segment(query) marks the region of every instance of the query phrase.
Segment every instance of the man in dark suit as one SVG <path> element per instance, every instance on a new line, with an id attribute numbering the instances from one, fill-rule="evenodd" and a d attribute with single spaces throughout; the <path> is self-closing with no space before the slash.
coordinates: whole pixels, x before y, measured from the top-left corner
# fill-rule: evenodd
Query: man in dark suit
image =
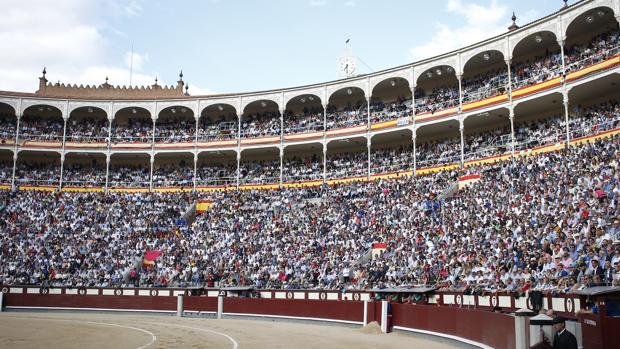
<path id="1" fill-rule="evenodd" d="M 603 268 L 600 265 L 598 260 L 596 259 L 591 260 L 592 274 L 594 276 L 596 275 L 603 276 L 604 272 Z"/>
<path id="2" fill-rule="evenodd" d="M 553 321 L 553 328 L 555 332 L 553 339 L 553 349 L 578 349 L 576 337 L 565 328 L 565 321 L 567 320 L 561 317 L 556 317 Z"/>
<path id="3" fill-rule="evenodd" d="M 606 260 L 604 266 L 604 271 L 602 279 L 603 283 L 608 286 L 611 286 L 613 281 L 613 277 L 615 272 L 613 267 L 611 266 L 611 262 L 610 260 Z"/>

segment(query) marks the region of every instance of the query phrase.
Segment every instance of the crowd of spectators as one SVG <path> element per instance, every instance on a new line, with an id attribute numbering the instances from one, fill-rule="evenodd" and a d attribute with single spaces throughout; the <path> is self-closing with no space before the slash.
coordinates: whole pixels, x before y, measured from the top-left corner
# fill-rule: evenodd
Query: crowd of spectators
<path id="1" fill-rule="evenodd" d="M 18 161 L 16 165 L 15 180 L 16 185 L 58 186 L 60 178 L 60 165 L 59 161 L 55 162 L 51 161 L 44 162 L 40 161 Z"/>
<path id="2" fill-rule="evenodd" d="M 107 119 L 103 118 L 93 118 L 85 118 L 78 120 L 73 118 L 68 120 L 67 125 L 66 138 L 66 142 L 93 143 L 106 143 L 109 136 L 109 123 Z"/>
<path id="3" fill-rule="evenodd" d="M 16 123 L 16 117 L 12 114 L 0 113 L 0 143 L 5 143 L 8 141 L 14 141 L 15 137 Z"/>
<path id="4" fill-rule="evenodd" d="M 280 160 L 265 160 L 263 161 L 246 162 L 244 161 L 240 163 L 239 176 L 240 184 L 269 184 L 278 183 L 280 179 Z"/>
<path id="5" fill-rule="evenodd" d="M 565 51 L 565 56 L 566 72 L 568 73 L 603 61 L 617 55 L 620 50 L 618 29 L 616 28 L 600 35 L 592 39 L 589 43 L 583 44 L 578 44 L 574 45 Z"/>
<path id="6" fill-rule="evenodd" d="M 472 77 L 464 78 L 462 84 L 463 104 L 497 96 L 506 93 L 508 81 L 508 73 L 506 68 L 492 71 L 482 74 L 478 74 Z"/>
<path id="7" fill-rule="evenodd" d="M 416 108 L 416 114 L 433 113 L 442 110 L 451 108 L 459 105 L 459 91 L 458 86 L 443 86 L 435 88 L 427 95 L 423 90 L 419 89 L 416 90 L 415 104 Z"/>
<path id="8" fill-rule="evenodd" d="M 283 182 L 295 182 L 313 180 L 323 180 L 323 163 L 322 156 L 318 154 L 314 154 L 311 156 L 297 157 L 287 158 L 283 159 Z"/>
<path id="9" fill-rule="evenodd" d="M 242 122 L 241 129 L 241 138 L 249 138 L 269 136 L 279 136 L 281 132 L 280 116 L 280 112 L 264 112 L 260 113 L 255 113 L 242 116 L 241 121 Z"/>
<path id="10" fill-rule="evenodd" d="M 531 60 L 527 60 L 514 64 L 512 68 L 512 81 L 511 85 L 513 90 L 530 85 L 533 85 L 561 75 L 562 73 L 562 60 L 560 52 L 551 52 L 547 51 L 543 56 L 537 56 Z"/>
<path id="11" fill-rule="evenodd" d="M 405 117 L 412 117 L 412 112 L 411 105 L 412 101 L 403 96 L 398 96 L 395 100 L 387 103 L 377 98 L 372 98 L 370 106 L 371 114 L 370 123 L 377 123 L 385 121 L 393 120 Z"/>
<path id="12" fill-rule="evenodd" d="M 154 187 L 174 187 L 193 188 L 194 173 L 193 162 L 182 161 L 178 164 L 160 165 L 154 167 L 152 181 Z"/>
<path id="13" fill-rule="evenodd" d="M 238 131 L 238 117 L 234 114 L 232 114 L 227 117 L 221 116 L 216 122 L 206 117 L 202 117 L 199 121 L 198 141 L 204 141 L 219 140 L 236 139 Z"/>
<path id="14" fill-rule="evenodd" d="M 64 121 L 60 118 L 45 118 L 40 116 L 30 115 L 25 115 L 20 121 L 20 129 L 19 138 L 20 140 L 43 141 L 57 141 L 62 142 L 64 129 Z"/>
<path id="15" fill-rule="evenodd" d="M 181 286 L 198 285 L 251 286 L 262 288 L 358 288 L 428 286 L 474 293 L 505 291 L 518 294 L 531 290 L 560 293 L 595 285 L 620 283 L 620 246 L 613 245 L 613 239 L 620 230 L 618 200 L 620 196 L 620 138 L 616 137 L 599 142 L 478 168 L 481 180 L 451 197 L 436 199 L 459 177 L 459 172 L 446 172 L 422 177 L 350 183 L 334 186 L 263 191 L 221 192 L 208 195 L 216 204 L 190 225 L 177 224 L 179 217 L 198 196 L 194 194 L 123 194 L 12 192 L 2 193 L 6 208 L 0 212 L 0 226 L 5 233 L 2 238 L 0 281 L 6 284 L 29 284 L 107 286 Z M 150 268 L 141 265 L 145 250 L 162 250 L 163 256 Z M 387 242 L 387 250 L 375 259 L 366 258 L 372 242 Z"/>
<path id="16" fill-rule="evenodd" d="M 460 136 L 456 135 L 453 137 L 443 138 L 441 139 L 422 142 L 416 145 L 416 162 L 417 168 L 431 167 L 435 165 L 456 163 L 460 162 L 461 150 Z"/>
<path id="17" fill-rule="evenodd" d="M 573 117 L 570 119 L 571 139 L 585 136 L 591 134 L 598 133 L 620 127 L 620 103 L 616 100 L 610 100 L 610 101 L 598 104 L 588 107 L 577 106 L 574 111 L 574 112 L 577 117 Z"/>
<path id="18" fill-rule="evenodd" d="M 287 110 L 284 115 L 284 134 L 290 134 L 319 131 L 323 131 L 324 127 L 324 119 L 323 108 L 318 107 L 316 108 L 304 108 L 300 113 L 294 113 Z"/>
<path id="19" fill-rule="evenodd" d="M 327 114 L 326 121 L 327 119 L 326 130 L 353 127 L 361 125 L 366 125 L 368 121 L 368 106 L 365 100 L 360 100 L 354 103 L 348 103 L 343 109 L 330 104 L 327 108 Z"/>
<path id="20" fill-rule="evenodd" d="M 132 164 L 111 164 L 110 166 L 108 184 L 109 182 L 109 187 L 140 188 L 148 188 L 150 183 L 150 166 L 146 163 L 142 164 L 138 163 Z"/>
<path id="21" fill-rule="evenodd" d="M 112 129 L 111 133 L 112 137 L 111 141 L 116 144 L 127 143 L 152 143 L 153 127 L 153 122 L 149 119 L 135 119 L 129 118 L 126 123 L 112 122 Z"/>
<path id="22" fill-rule="evenodd" d="M 237 166 L 236 162 L 212 162 L 210 163 L 198 164 L 196 176 L 197 186 L 213 186 L 232 185 L 236 185 L 237 175 Z"/>
<path id="23" fill-rule="evenodd" d="M 13 160 L 10 158 L 0 158 L 0 184 L 11 184 L 12 180 L 13 170 Z"/>
<path id="24" fill-rule="evenodd" d="M 346 152 L 327 155 L 326 166 L 326 171 L 327 179 L 347 178 L 354 177 L 364 177 L 368 176 L 368 155 L 367 151 L 361 151 L 357 152 Z"/>
<path id="25" fill-rule="evenodd" d="M 88 164 L 80 163 L 69 163 L 65 162 L 63 169 L 63 187 L 104 187 L 106 180 L 106 166 L 105 162 L 99 166 L 95 163 Z"/>
<path id="26" fill-rule="evenodd" d="M 373 149 L 371 152 L 371 174 L 379 174 L 408 171 L 413 169 L 413 150 L 411 145 L 410 145 L 379 149 Z"/>
<path id="27" fill-rule="evenodd" d="M 158 119 L 155 128 L 155 143 L 192 143 L 195 141 L 196 133 L 196 123 L 193 118 L 175 119 L 172 118 L 168 119 Z"/>

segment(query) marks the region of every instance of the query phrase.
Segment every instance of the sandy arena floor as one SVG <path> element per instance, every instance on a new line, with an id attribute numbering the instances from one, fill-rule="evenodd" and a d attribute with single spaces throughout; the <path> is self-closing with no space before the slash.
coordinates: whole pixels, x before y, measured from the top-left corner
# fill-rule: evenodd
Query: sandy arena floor
<path id="1" fill-rule="evenodd" d="M 187 318 L 179 318 L 171 316 L 149 316 L 117 314 L 80 313 L 5 312 L 0 314 L 0 348 L 86 348 L 90 349 L 117 348 L 145 349 L 174 348 L 235 348 L 239 349 L 282 348 L 304 349 L 309 348 L 331 349 L 346 348 L 358 349 L 367 348 L 416 348 L 433 349 L 462 347 L 457 344 L 446 343 L 403 333 L 379 334 L 373 330 L 336 325 L 277 322 L 254 320 Z"/>

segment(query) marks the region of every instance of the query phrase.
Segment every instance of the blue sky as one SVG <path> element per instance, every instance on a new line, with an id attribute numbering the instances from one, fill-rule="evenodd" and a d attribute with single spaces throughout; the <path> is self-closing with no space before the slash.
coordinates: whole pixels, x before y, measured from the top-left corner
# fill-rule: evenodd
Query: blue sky
<path id="1" fill-rule="evenodd" d="M 307 0 L 212 0 L 193 1 L 137 0 L 4 0 L 6 12 L 0 13 L 0 40 L 11 54 L 0 57 L 0 89 L 31 92 L 37 89 L 37 79 L 43 66 L 47 66 L 48 78 L 53 81 L 89 84 L 101 84 L 108 75 L 112 84 L 127 85 L 129 81 L 129 58 L 132 41 L 135 47 L 133 84 L 152 84 L 156 75 L 162 83 L 173 84 L 182 68 L 192 94 L 240 92 L 296 86 L 338 79 L 337 63 L 346 39 L 350 37 L 353 53 L 375 71 L 408 63 L 472 43 L 505 31 L 515 10 L 520 25 L 560 9 L 562 0 L 439 0 L 435 1 Z M 358 60 L 358 74 L 371 71 Z"/>

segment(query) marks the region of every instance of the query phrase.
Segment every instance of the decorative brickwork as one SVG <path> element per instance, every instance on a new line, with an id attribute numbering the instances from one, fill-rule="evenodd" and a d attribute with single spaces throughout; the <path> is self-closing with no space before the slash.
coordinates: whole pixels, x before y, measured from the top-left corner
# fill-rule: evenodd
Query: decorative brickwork
<path id="1" fill-rule="evenodd" d="M 188 96 L 187 87 L 182 79 L 183 76 L 182 71 L 176 86 L 160 86 L 155 78 L 155 84 L 148 86 L 114 86 L 108 83 L 108 77 L 104 83 L 98 86 L 82 85 L 73 85 L 61 83 L 51 83 L 45 78 L 46 72 L 44 68 L 43 76 L 39 78 L 39 89 L 34 93 L 38 96 L 44 97 L 67 98 L 92 99 L 148 99 L 171 98 L 182 98 Z M 185 94 L 183 91 L 185 85 L 186 87 Z"/>

